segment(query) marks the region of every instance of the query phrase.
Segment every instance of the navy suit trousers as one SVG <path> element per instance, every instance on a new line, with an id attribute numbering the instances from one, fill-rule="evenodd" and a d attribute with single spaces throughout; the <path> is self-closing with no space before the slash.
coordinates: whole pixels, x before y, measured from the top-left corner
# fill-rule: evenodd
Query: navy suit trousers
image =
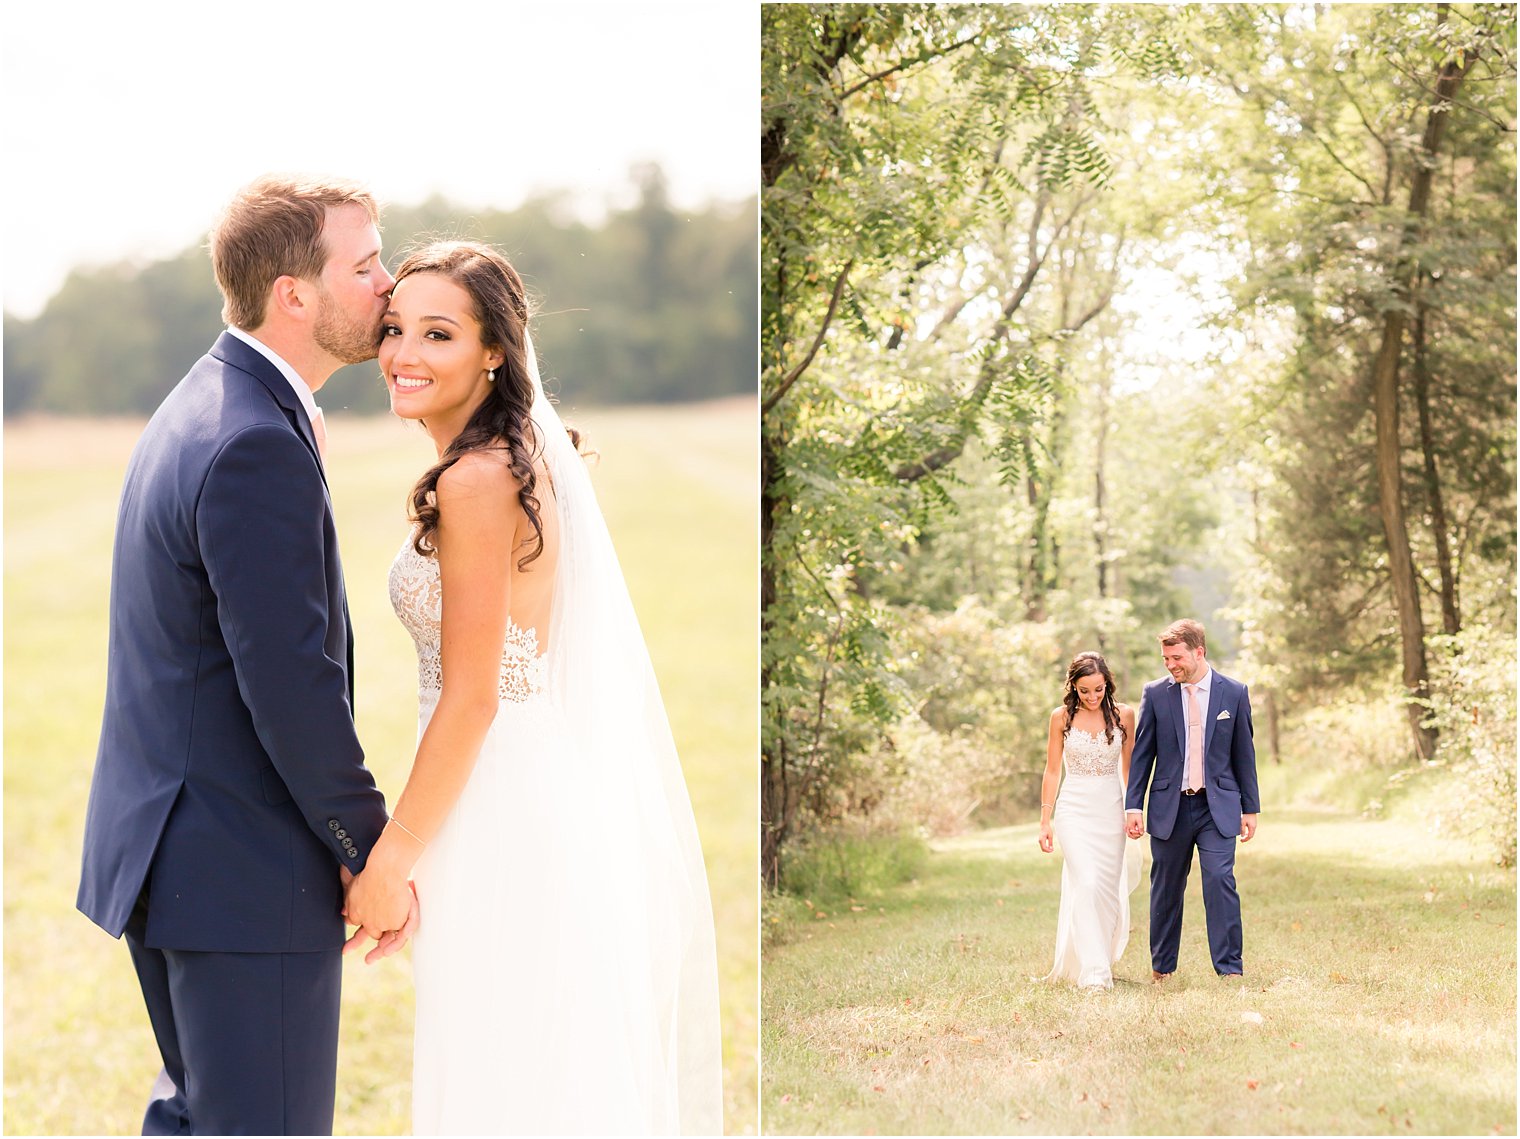
<path id="1" fill-rule="evenodd" d="M 1176 823 L 1167 840 L 1151 835 L 1153 862 L 1151 872 L 1151 947 L 1153 970 L 1159 973 L 1175 973 L 1179 954 L 1184 896 L 1196 846 L 1202 878 L 1202 888 L 1211 957 L 1217 974 L 1243 973 L 1243 933 L 1239 898 L 1234 872 L 1237 836 L 1222 836 L 1208 808 L 1206 795 L 1182 796 Z"/>
<path id="2" fill-rule="evenodd" d="M 158 949 L 145 946 L 146 904 L 140 900 L 125 932 L 164 1065 L 143 1120 L 143 1135 L 330 1135 L 333 1124 L 342 957 L 339 950 L 302 953 L 230 953 Z"/>

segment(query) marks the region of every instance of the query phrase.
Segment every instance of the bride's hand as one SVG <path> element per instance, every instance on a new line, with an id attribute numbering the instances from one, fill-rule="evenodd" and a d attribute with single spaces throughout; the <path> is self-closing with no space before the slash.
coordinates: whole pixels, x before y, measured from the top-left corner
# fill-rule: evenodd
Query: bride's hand
<path id="1" fill-rule="evenodd" d="M 1039 845 L 1041 850 L 1046 853 L 1051 853 L 1053 850 L 1053 835 L 1051 823 L 1042 819 L 1039 829 Z"/>
<path id="2" fill-rule="evenodd" d="M 407 923 L 416 900 L 409 884 L 409 865 L 387 856 L 389 852 L 383 838 L 372 853 L 364 871 L 355 877 L 347 892 L 345 910 L 348 923 L 360 927 L 350 942 L 356 942 L 361 938 L 377 940 L 390 931 L 400 931 Z"/>
<path id="3" fill-rule="evenodd" d="M 394 954 L 404 947 L 416 931 L 420 923 L 420 904 L 417 898 L 415 883 L 409 882 L 412 898 L 406 923 L 398 930 L 385 933 L 365 956 L 365 961 L 367 965 Z M 361 930 L 357 937 L 362 935 Z"/>

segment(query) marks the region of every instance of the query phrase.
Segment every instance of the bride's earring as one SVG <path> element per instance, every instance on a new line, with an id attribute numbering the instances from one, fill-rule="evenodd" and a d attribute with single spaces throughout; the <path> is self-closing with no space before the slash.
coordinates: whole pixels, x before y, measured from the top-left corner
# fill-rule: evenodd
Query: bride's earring
<path id="1" fill-rule="evenodd" d="M 489 382 L 494 383 L 495 375 L 495 368 L 488 370 L 488 378 Z"/>

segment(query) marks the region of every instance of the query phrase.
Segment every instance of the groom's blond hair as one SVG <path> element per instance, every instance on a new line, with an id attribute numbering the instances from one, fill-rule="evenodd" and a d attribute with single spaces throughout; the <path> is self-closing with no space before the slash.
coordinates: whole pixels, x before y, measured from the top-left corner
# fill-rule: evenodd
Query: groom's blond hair
<path id="1" fill-rule="evenodd" d="M 1182 644 L 1193 650 L 1206 649 L 1206 645 L 1204 627 L 1197 621 L 1190 619 L 1179 619 L 1168 626 L 1159 636 L 1160 643 L 1164 646 Z"/>
<path id="2" fill-rule="evenodd" d="M 256 330 L 264 321 L 269 290 L 278 278 L 286 275 L 314 280 L 320 277 L 328 255 L 323 233 L 328 211 L 351 203 L 364 207 L 372 222 L 378 223 L 378 208 L 372 195 L 359 183 L 347 180 L 267 175 L 242 188 L 223 212 L 210 233 L 209 246 L 217 283 L 224 297 L 223 318 L 229 325 L 246 330 Z"/>

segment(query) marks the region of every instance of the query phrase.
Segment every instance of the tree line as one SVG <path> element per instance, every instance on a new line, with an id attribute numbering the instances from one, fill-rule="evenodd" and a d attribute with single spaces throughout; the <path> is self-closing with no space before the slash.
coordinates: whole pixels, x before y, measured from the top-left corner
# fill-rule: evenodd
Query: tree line
<path id="1" fill-rule="evenodd" d="M 388 262 L 394 267 L 408 245 L 435 236 L 485 240 L 501 248 L 518 267 L 541 309 L 534 333 L 547 385 L 577 403 L 671 402 L 753 392 L 757 313 L 754 199 L 682 210 L 669 203 L 663 172 L 652 164 L 635 170 L 636 202 L 593 223 L 574 218 L 554 195 L 540 195 L 511 210 L 468 211 L 436 196 L 418 205 L 386 206 L 382 220 Z M 4 315 L 4 411 L 7 416 L 32 410 L 72 415 L 148 414 L 221 331 L 220 301 L 206 250 L 199 244 L 165 260 L 76 269 L 34 320 Z M 324 404 L 367 412 L 384 411 L 388 400 L 373 362 L 342 369 L 324 387 Z"/>
<path id="2" fill-rule="evenodd" d="M 813 5 L 767 5 L 762 17 L 762 859 L 766 882 L 784 887 L 788 853 L 845 831 L 1008 821 L 1029 804 L 1065 662 L 1079 648 L 1104 651 L 1128 700 L 1158 670 L 1154 632 L 1178 615 L 1206 620 L 1212 656 L 1252 683 L 1268 763 L 1283 730 L 1330 722 L 1386 765 L 1466 764 L 1494 819 L 1512 819 L 1514 790 L 1515 470 L 1515 14 L 1513 5 Z"/>

